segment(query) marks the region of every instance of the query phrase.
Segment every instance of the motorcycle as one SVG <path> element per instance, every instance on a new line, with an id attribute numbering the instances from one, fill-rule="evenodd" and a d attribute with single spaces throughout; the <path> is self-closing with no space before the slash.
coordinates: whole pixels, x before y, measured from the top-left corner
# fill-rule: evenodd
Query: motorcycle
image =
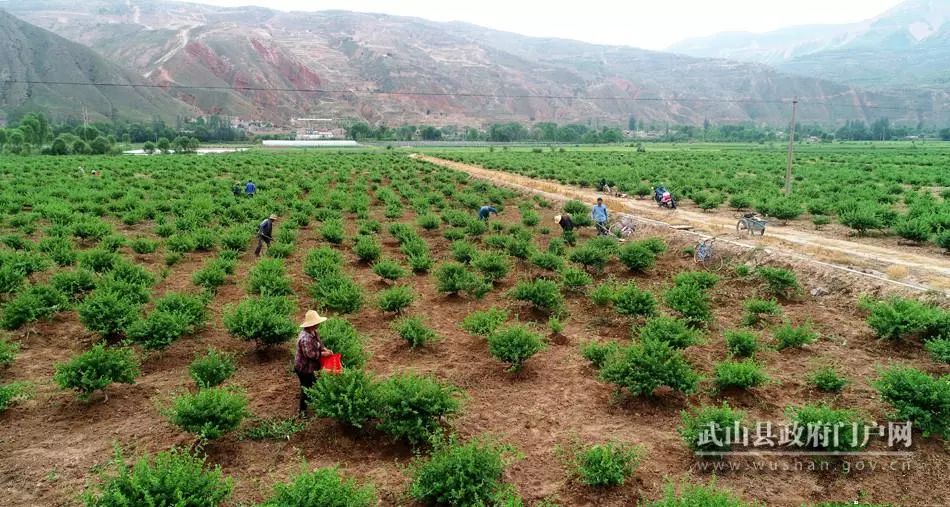
<path id="1" fill-rule="evenodd" d="M 657 203 L 659 207 L 671 209 L 676 209 L 676 201 L 672 194 L 667 190 L 663 187 L 659 187 L 654 189 L 654 199 Z"/>

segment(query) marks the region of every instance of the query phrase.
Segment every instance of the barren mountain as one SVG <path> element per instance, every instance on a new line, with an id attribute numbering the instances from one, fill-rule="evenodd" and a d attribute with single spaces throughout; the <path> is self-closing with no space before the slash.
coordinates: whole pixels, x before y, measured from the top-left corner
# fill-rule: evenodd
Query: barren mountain
<path id="1" fill-rule="evenodd" d="M 854 24 L 793 27 L 763 34 L 743 33 L 728 33 L 684 41 L 671 47 L 670 51 L 698 57 L 724 58 L 769 64 L 785 72 L 828 79 L 861 87 L 877 89 L 924 86 L 943 89 L 950 86 L 950 0 L 909 0 L 874 18 Z"/>
<path id="2" fill-rule="evenodd" d="M 12 115 L 33 110 L 43 110 L 58 119 L 82 117 L 84 106 L 93 118 L 120 115 L 126 118 L 148 120 L 160 116 L 166 117 L 178 114 L 193 114 L 194 110 L 161 91 L 149 88 L 129 87 L 124 85 L 145 83 L 142 79 L 124 69 L 105 60 L 94 51 L 25 22 L 0 9 L 0 110 Z M 96 83 L 111 83 L 119 86 L 84 86 L 53 84 L 63 82 L 87 84 Z"/>
<path id="3" fill-rule="evenodd" d="M 436 23 L 419 19 L 337 11 L 288 13 L 259 8 L 221 8 L 173 2 L 133 0 L 90 0 L 81 3 L 61 0 L 9 0 L 1 4 L 17 16 L 87 46 L 132 69 L 154 83 L 166 85 L 169 93 L 208 112 L 283 120 L 295 115 L 350 116 L 390 123 L 476 124 L 492 121 L 596 121 L 602 124 L 625 124 L 630 114 L 647 121 L 701 124 L 704 119 L 720 122 L 756 121 L 780 125 L 787 122 L 790 106 L 779 101 L 800 97 L 802 120 L 829 123 L 882 116 L 872 105 L 899 108 L 888 114 L 895 121 L 944 123 L 946 95 L 938 93 L 870 93 L 834 82 L 783 74 L 761 64 L 695 58 L 623 47 L 601 46 L 565 40 L 531 38 L 458 23 Z"/>

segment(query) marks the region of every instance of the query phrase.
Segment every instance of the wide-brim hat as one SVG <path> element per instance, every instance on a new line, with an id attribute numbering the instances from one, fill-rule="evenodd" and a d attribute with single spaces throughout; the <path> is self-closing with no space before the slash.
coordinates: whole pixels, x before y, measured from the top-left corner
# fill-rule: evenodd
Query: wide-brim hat
<path id="1" fill-rule="evenodd" d="M 279 217 L 275 214 L 271 214 L 269 217 L 270 220 L 277 220 L 278 218 Z"/>
<path id="2" fill-rule="evenodd" d="M 560 223 L 561 219 L 562 219 L 562 215 L 556 215 L 554 218 L 555 223 Z"/>
<path id="3" fill-rule="evenodd" d="M 315 326 L 329 320 L 325 317 L 320 316 L 315 310 L 310 310 L 306 312 L 304 321 L 298 326 L 302 328 L 307 328 Z"/>

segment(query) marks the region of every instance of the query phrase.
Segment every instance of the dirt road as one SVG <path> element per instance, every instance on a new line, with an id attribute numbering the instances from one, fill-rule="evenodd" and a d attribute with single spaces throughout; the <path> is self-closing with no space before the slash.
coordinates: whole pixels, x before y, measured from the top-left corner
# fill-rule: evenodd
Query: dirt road
<path id="1" fill-rule="evenodd" d="M 589 202 L 603 196 L 609 208 L 629 213 L 635 216 L 673 226 L 688 226 L 694 231 L 751 248 L 774 247 L 801 260 L 825 264 L 879 278 L 880 280 L 923 289 L 931 289 L 946 293 L 950 286 L 950 258 L 923 255 L 898 249 L 865 244 L 789 228 L 770 225 L 764 237 L 741 235 L 736 232 L 736 222 L 734 218 L 683 210 L 667 210 L 659 208 L 649 199 L 606 197 L 595 191 L 488 169 L 478 166 L 413 153 L 414 158 L 468 173 L 473 176 L 523 191 L 544 193 Z"/>

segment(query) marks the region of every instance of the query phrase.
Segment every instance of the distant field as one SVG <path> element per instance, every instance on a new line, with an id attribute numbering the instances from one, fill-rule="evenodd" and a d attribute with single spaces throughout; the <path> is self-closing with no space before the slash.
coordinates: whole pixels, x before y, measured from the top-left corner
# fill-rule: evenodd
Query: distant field
<path id="1" fill-rule="evenodd" d="M 710 211 L 718 208 L 749 209 L 783 220 L 820 217 L 815 223 L 822 227 L 824 221 L 837 222 L 860 234 L 893 234 L 914 242 L 933 242 L 950 249 L 950 144 L 869 143 L 836 145 L 809 145 L 797 147 L 792 197 L 783 197 L 786 157 L 784 148 L 777 145 L 646 145 L 646 152 L 639 153 L 633 148 L 502 149 L 434 150 L 430 152 L 441 157 L 493 169 L 585 187 L 593 187 L 603 178 L 622 192 L 633 195 L 648 196 L 653 185 L 665 185 L 683 202 Z"/>

